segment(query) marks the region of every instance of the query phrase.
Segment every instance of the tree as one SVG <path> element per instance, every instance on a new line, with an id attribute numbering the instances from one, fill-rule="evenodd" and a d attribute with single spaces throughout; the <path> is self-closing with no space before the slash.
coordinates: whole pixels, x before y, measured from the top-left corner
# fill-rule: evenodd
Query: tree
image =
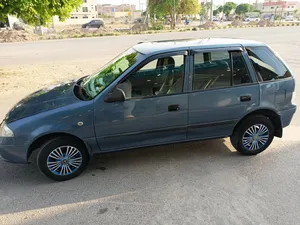
<path id="1" fill-rule="evenodd" d="M 175 15 L 178 14 L 195 14 L 200 11 L 200 6 L 197 0 L 148 0 L 148 8 L 151 15 L 155 15 L 154 14 L 158 17 L 166 16 L 170 16 L 171 18 L 172 23 L 171 24 L 171 28 L 175 28 L 175 23 L 176 25 L 175 19 Z"/>
<path id="2" fill-rule="evenodd" d="M 241 15 L 245 15 L 245 13 L 250 12 L 253 10 L 253 6 L 249 4 L 245 3 L 241 4 L 239 4 L 236 8 L 235 12 L 237 13 L 235 14 Z"/>
<path id="3" fill-rule="evenodd" d="M 201 5 L 199 13 L 201 21 L 209 19 L 208 18 L 208 11 L 209 11 L 211 7 L 211 3 L 209 2 L 205 3 L 201 3 Z"/>
<path id="4" fill-rule="evenodd" d="M 237 5 L 233 2 L 228 2 L 224 4 L 223 8 L 223 12 L 226 16 L 227 17 L 229 16 L 232 11 L 232 10 L 236 9 Z"/>
<path id="5" fill-rule="evenodd" d="M 177 12 L 179 14 L 184 14 L 189 15 L 198 13 L 200 10 L 200 5 L 198 1 L 199 0 L 181 0 L 180 2 L 180 6 Z"/>
<path id="6" fill-rule="evenodd" d="M 82 4 L 82 0 L 0 0 L 0 21 L 5 21 L 6 15 L 13 15 L 21 18 L 28 23 L 35 25 L 46 24 L 52 20 L 52 16 L 59 16 L 59 20 L 64 20 L 70 17 L 70 13 L 76 8 L 77 8 Z"/>
<path id="7" fill-rule="evenodd" d="M 217 16 L 219 12 L 217 11 L 219 10 L 213 10 L 213 16 Z"/>
<path id="8" fill-rule="evenodd" d="M 296 17 L 299 11 L 300 10 L 296 9 L 293 11 L 294 17 Z"/>
<path id="9" fill-rule="evenodd" d="M 223 12 L 223 6 L 219 6 L 216 10 L 213 10 L 213 15 L 215 16 Z"/>

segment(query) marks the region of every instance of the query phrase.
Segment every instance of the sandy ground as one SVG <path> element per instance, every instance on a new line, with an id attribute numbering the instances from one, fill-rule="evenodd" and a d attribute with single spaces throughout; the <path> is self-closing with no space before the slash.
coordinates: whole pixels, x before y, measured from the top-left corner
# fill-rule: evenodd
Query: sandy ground
<path id="1" fill-rule="evenodd" d="M 115 153 L 94 158 L 87 170 L 78 178 L 62 183 L 52 182 L 39 173 L 34 162 L 30 165 L 16 165 L 0 161 L 0 224 L 10 225 L 25 224 L 112 224 L 116 225 L 169 224 L 187 225 L 202 224 L 225 225 L 278 225 L 299 224 L 300 182 L 299 168 L 300 150 L 300 116 L 298 111 L 290 127 L 284 131 L 284 138 L 275 140 L 266 152 L 254 157 L 246 157 L 236 153 L 227 139 L 222 139 L 156 147 Z M 214 36 L 240 37 L 263 41 L 271 45 L 288 63 L 297 78 L 300 71 L 300 39 L 300 27 L 291 28 L 276 28 L 234 29 L 226 31 L 211 31 L 149 35 L 95 38 L 28 43 L 0 44 L 0 119 L 17 100 L 38 89 L 63 80 L 79 77 L 94 71 L 115 55 L 138 41 L 146 40 Z M 297 102 L 300 106 L 300 98 L 298 93 Z"/>

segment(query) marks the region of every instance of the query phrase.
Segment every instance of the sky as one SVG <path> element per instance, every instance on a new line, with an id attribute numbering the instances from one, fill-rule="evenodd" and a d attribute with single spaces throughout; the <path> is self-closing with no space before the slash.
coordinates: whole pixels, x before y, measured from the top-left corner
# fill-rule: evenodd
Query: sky
<path id="1" fill-rule="evenodd" d="M 98 2 L 98 4 L 113 4 L 118 5 L 123 3 L 126 4 L 134 4 L 138 7 L 136 8 L 139 9 L 139 1 L 142 4 L 144 9 L 146 8 L 146 4 L 147 0 L 97 0 Z M 255 3 L 256 0 L 226 0 L 228 1 L 232 1 L 238 4 L 243 3 Z M 213 4 L 216 5 L 224 4 L 227 1 L 225 0 L 213 0 Z M 263 0 L 258 0 L 258 2 L 263 2 Z M 142 8 L 142 5 L 141 6 Z"/>

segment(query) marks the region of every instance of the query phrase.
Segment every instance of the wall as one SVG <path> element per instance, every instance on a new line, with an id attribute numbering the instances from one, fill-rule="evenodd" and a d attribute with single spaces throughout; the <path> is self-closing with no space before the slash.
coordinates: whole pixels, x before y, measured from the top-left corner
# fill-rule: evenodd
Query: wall
<path id="1" fill-rule="evenodd" d="M 57 16 L 53 17 L 53 20 L 54 26 L 59 26 L 74 25 L 81 25 L 85 23 L 87 23 L 92 20 L 90 19 L 68 19 L 65 21 L 61 22 Z M 100 19 L 102 18 L 98 18 L 96 19 Z"/>

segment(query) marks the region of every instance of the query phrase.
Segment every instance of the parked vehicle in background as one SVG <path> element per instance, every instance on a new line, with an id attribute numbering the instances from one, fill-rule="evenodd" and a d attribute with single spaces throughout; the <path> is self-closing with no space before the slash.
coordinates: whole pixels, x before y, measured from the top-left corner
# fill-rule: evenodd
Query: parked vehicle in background
<path id="1" fill-rule="evenodd" d="M 91 20 L 91 21 L 82 25 L 82 28 L 98 28 L 98 29 L 103 26 L 104 26 L 104 21 L 99 19 L 94 19 L 96 20 Z"/>
<path id="2" fill-rule="evenodd" d="M 294 16 L 293 15 L 289 15 L 284 19 L 287 21 L 294 21 Z"/>
<path id="3" fill-rule="evenodd" d="M 18 30 L 25 30 L 24 25 L 23 23 L 19 22 L 14 22 L 13 27 L 13 29 Z"/>
<path id="4" fill-rule="evenodd" d="M 256 17 L 248 17 L 243 20 L 246 22 L 259 22 L 260 20 L 260 18 Z"/>
<path id="5" fill-rule="evenodd" d="M 213 16 L 213 21 L 219 21 L 219 18 L 215 16 Z"/>
<path id="6" fill-rule="evenodd" d="M 265 44 L 253 41 L 221 38 L 207 38 L 191 40 L 175 40 L 144 43 L 139 43 L 121 54 L 92 75 L 37 91 L 17 103 L 7 114 L 0 127 L 0 155 L 7 161 L 26 164 L 33 151 L 38 151 L 37 164 L 41 172 L 52 179 L 60 181 L 71 179 L 83 172 L 93 154 L 150 146 L 207 139 L 229 137 L 234 148 L 242 154 L 253 155 L 263 152 L 271 143 L 274 137 L 283 137 L 283 128 L 289 125 L 296 110 L 293 100 L 295 95 L 295 80 L 287 66 L 281 58 Z"/>

